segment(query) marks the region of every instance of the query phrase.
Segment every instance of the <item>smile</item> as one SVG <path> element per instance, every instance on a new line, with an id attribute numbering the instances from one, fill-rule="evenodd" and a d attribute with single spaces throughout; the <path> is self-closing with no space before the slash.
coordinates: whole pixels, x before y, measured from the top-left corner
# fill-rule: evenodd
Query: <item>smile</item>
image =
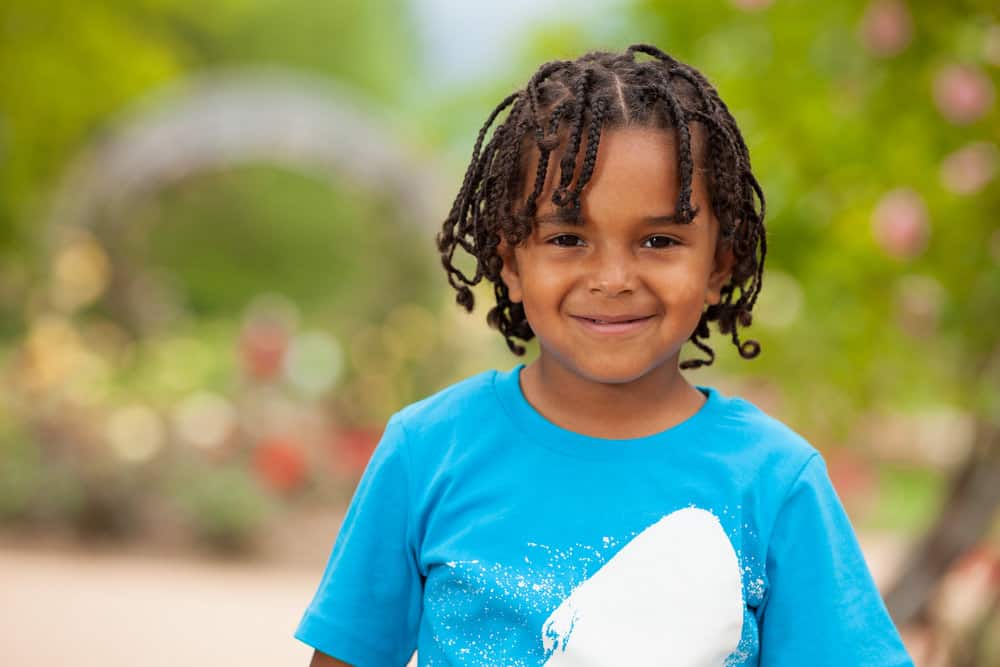
<path id="1" fill-rule="evenodd" d="M 651 320 L 653 316 L 649 316 L 642 318 L 618 322 L 606 322 L 584 317 L 573 316 L 573 319 L 581 323 L 584 328 L 591 332 L 608 335 L 617 335 L 630 333 L 638 330 L 642 328 Z"/>

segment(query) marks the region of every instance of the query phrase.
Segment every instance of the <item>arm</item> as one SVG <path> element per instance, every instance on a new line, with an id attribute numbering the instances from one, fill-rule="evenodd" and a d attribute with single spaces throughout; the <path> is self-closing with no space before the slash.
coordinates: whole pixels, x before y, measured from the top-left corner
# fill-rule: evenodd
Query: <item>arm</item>
<path id="1" fill-rule="evenodd" d="M 399 418 L 392 418 L 389 422 L 357 488 L 339 531 L 318 588 L 295 633 L 295 637 L 314 649 L 313 665 L 363 665 L 367 667 L 400 667 L 406 664 L 416 647 L 422 600 L 422 579 L 409 524 L 411 507 L 408 456 L 405 446 L 405 435 Z"/>
<path id="2" fill-rule="evenodd" d="M 308 667 L 352 667 L 348 664 L 337 659 L 331 657 L 317 650 L 314 653 L 311 661 Z"/>
<path id="3" fill-rule="evenodd" d="M 825 463 L 819 454 L 813 454 L 791 487 L 779 511 L 769 543 L 766 567 L 769 588 L 762 606 L 757 610 L 760 627 L 760 667 L 796 667 L 806 664 L 816 667 L 859 665 L 886 667 L 914 667 L 912 662 L 888 613 L 873 580 L 849 520 L 827 474 Z"/>

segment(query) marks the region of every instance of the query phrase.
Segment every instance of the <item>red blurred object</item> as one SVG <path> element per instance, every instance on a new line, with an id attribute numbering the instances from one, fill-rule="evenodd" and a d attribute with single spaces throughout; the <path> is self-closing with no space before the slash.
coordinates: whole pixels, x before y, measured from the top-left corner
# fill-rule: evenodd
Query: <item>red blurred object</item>
<path id="1" fill-rule="evenodd" d="M 985 543 L 981 543 L 960 558 L 954 566 L 952 571 L 958 576 L 967 576 L 983 583 L 992 591 L 1000 590 L 1000 547 Z"/>
<path id="2" fill-rule="evenodd" d="M 335 437 L 333 444 L 333 468 L 338 472 L 353 475 L 360 475 L 364 470 L 382 436 L 383 430 L 361 427 L 342 430 Z"/>
<path id="3" fill-rule="evenodd" d="M 281 372 L 283 362 L 290 338 L 288 331 L 279 324 L 267 321 L 252 322 L 245 327 L 240 337 L 239 344 L 240 357 L 244 367 L 249 374 L 256 379 L 265 380 L 277 377 Z"/>
<path id="4" fill-rule="evenodd" d="M 306 479 L 307 467 L 302 447 L 296 441 L 285 438 L 271 438 L 260 442 L 254 450 L 253 463 L 256 474 L 262 479 L 267 486 L 277 491 L 285 492 L 299 488 Z"/>

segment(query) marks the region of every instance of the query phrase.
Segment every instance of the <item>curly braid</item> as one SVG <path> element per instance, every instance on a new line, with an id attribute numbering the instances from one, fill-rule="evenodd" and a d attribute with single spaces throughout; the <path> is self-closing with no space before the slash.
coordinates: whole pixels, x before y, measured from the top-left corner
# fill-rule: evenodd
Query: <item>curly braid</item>
<path id="1" fill-rule="evenodd" d="M 711 206 L 721 226 L 720 243 L 730 243 L 735 260 L 731 278 L 722 289 L 720 303 L 708 306 L 688 340 L 708 357 L 681 362 L 682 369 L 711 365 L 716 355 L 707 342 L 710 322 L 715 321 L 721 334 L 729 334 L 741 357 L 751 360 L 761 352 L 759 342 L 740 339 L 739 328 L 752 325 L 751 312 L 760 292 L 767 247 L 764 224 L 765 208 L 764 193 L 751 170 L 749 152 L 732 114 L 702 73 L 648 44 L 635 44 L 620 53 L 593 51 L 573 61 L 560 60 L 542 64 L 524 88 L 509 95 L 492 111 L 478 135 L 463 183 L 436 241 L 450 285 L 457 291 L 456 302 L 472 312 L 475 301 L 470 287 L 485 279 L 493 283 L 496 305 L 487 314 L 488 325 L 499 330 L 513 354 L 523 355 L 526 349 L 514 340 L 530 341 L 534 336 L 521 303 L 512 302 L 501 276 L 502 260 L 497 249 L 502 239 L 515 246 L 529 236 L 552 156 L 566 136 L 552 203 L 572 216 L 579 213 L 582 192 L 592 175 L 603 130 L 633 125 L 676 131 L 679 184 L 675 215 L 681 223 L 691 223 L 699 211 L 690 203 L 695 162 L 690 123 L 697 123 L 705 130 L 704 157 Z M 528 177 L 524 164 L 533 142 L 539 156 L 532 187 L 523 206 L 516 204 Z M 460 246 L 477 261 L 475 276 L 467 277 L 453 263 L 454 251 Z M 491 125 L 508 106 L 510 111 L 483 147 Z M 571 187 L 582 145 L 583 160 L 575 187 Z M 640 52 L 653 59 L 636 60 Z"/>

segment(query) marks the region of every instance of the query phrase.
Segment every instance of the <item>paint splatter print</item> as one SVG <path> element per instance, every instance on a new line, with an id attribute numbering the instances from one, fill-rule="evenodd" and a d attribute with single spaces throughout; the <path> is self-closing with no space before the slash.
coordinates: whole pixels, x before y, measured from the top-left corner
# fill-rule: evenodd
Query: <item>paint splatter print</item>
<path id="1" fill-rule="evenodd" d="M 745 613 L 740 562 L 718 518 L 707 510 L 689 507 L 671 513 L 641 532 L 620 539 L 605 535 L 597 546 L 577 544 L 563 550 L 530 541 L 523 561 L 514 565 L 468 561 L 449 561 L 428 579 L 424 603 L 433 607 L 441 631 L 436 640 L 460 649 L 458 654 L 469 659 L 461 664 L 543 665 L 547 667 L 624 664 L 640 667 L 669 664 L 690 667 L 723 667 L 729 658 L 739 657 Z M 540 628 L 534 637 L 524 631 L 529 627 Z M 499 619 L 488 616 L 500 609 L 505 610 Z M 470 598 L 482 601 L 470 606 Z"/>

